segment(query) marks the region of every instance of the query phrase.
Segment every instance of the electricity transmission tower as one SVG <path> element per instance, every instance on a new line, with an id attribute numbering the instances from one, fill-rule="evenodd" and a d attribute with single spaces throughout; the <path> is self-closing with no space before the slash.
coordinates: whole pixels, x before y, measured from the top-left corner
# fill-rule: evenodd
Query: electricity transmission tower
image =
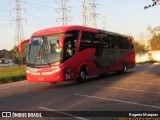
<path id="1" fill-rule="evenodd" d="M 102 16 L 102 20 L 103 30 L 106 30 L 106 19 L 107 17 L 106 16 Z"/>
<path id="2" fill-rule="evenodd" d="M 17 47 L 19 44 L 24 38 L 24 34 L 23 30 L 22 21 L 24 19 L 21 15 L 21 13 L 22 9 L 25 9 L 23 8 L 21 8 L 20 0 L 15 0 L 15 6 L 12 10 L 11 8 L 11 11 L 15 11 L 15 18 L 12 20 L 10 21 L 15 21 L 15 37 L 14 42 L 13 57 L 14 59 L 18 59 L 20 61 L 21 60 L 22 65 L 23 63 L 23 55 L 20 55 L 18 52 L 18 48 Z"/>
<path id="3" fill-rule="evenodd" d="M 96 20 L 97 15 L 95 11 L 96 11 L 96 5 L 94 0 L 82 0 L 82 5 L 83 9 L 82 14 L 83 12 L 83 20 L 82 20 L 83 22 L 83 26 L 87 26 L 96 28 L 97 27 Z"/>
<path id="4" fill-rule="evenodd" d="M 68 0 L 56 0 L 56 2 L 59 6 L 56 10 L 57 13 L 62 15 L 58 18 L 57 17 L 57 22 L 60 23 L 62 23 L 63 27 L 65 25 L 68 25 L 68 22 L 71 22 L 72 18 L 73 17 L 70 17 L 66 14 L 69 13 L 71 11 L 71 7 L 69 7 L 67 6 Z"/>

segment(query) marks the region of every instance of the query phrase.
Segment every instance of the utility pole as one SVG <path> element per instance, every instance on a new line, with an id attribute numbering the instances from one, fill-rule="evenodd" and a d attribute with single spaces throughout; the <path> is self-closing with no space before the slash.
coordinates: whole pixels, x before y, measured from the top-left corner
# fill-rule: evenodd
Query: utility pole
<path id="1" fill-rule="evenodd" d="M 83 26 L 87 26 L 96 28 L 97 27 L 96 20 L 97 15 L 95 11 L 96 11 L 96 5 L 94 0 L 82 0 L 82 4 L 83 12 L 82 10 L 83 17 L 83 21 L 82 19 L 83 23 L 82 22 Z"/>
<path id="2" fill-rule="evenodd" d="M 24 38 L 24 34 L 23 30 L 22 21 L 24 18 L 22 18 L 21 14 L 21 10 L 25 8 L 21 8 L 20 0 L 15 0 L 15 6 L 12 10 L 11 8 L 11 11 L 15 11 L 15 18 L 12 20 L 10 21 L 15 21 L 15 33 L 14 46 L 13 57 L 14 59 L 18 59 L 20 61 L 21 60 L 22 65 L 23 63 L 23 55 L 20 56 L 20 54 L 18 54 L 18 48 L 17 48 L 19 44 Z"/>
<path id="3" fill-rule="evenodd" d="M 68 1 L 66 0 L 56 0 L 56 2 L 60 7 L 57 8 L 56 11 L 58 14 L 62 14 L 61 15 L 58 19 L 57 17 L 57 22 L 60 23 L 62 23 L 63 27 L 65 25 L 68 25 L 68 22 L 71 22 L 72 18 L 73 17 L 70 17 L 66 14 L 71 11 L 71 7 L 68 7 L 67 5 Z"/>

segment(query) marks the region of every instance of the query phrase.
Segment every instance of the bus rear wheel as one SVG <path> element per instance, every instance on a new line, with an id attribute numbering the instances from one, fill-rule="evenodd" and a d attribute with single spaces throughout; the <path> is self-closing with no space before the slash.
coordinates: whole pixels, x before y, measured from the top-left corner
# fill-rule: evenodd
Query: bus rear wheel
<path id="1" fill-rule="evenodd" d="M 122 74 L 127 73 L 127 63 L 125 63 L 127 62 L 123 63 L 123 67 L 122 70 L 118 71 L 115 71 L 119 74 Z"/>
<path id="2" fill-rule="evenodd" d="M 123 69 L 122 71 L 123 75 L 125 73 L 127 73 L 127 63 L 124 63 L 123 65 Z"/>
<path id="3" fill-rule="evenodd" d="M 77 78 L 77 81 L 78 83 L 82 83 L 86 81 L 86 75 L 87 75 L 85 67 L 82 67 L 79 73 L 79 78 Z"/>

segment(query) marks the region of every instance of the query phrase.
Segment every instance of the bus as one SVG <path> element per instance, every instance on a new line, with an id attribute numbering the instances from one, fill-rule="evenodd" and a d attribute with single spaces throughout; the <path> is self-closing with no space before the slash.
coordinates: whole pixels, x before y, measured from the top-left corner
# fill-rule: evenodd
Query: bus
<path id="1" fill-rule="evenodd" d="M 98 29 L 75 25 L 67 26 L 55 27 L 41 30 L 36 32 L 32 34 L 31 38 L 23 41 L 19 45 L 19 51 L 22 52 L 22 48 L 23 44 L 28 42 L 27 52 L 26 57 L 26 77 L 29 82 L 47 82 L 54 83 L 66 81 L 71 80 L 76 80 L 80 83 L 85 81 L 87 76 L 99 75 L 112 72 L 126 73 L 128 69 L 135 67 L 135 54 L 133 42 L 133 37 L 112 32 L 102 30 Z"/>

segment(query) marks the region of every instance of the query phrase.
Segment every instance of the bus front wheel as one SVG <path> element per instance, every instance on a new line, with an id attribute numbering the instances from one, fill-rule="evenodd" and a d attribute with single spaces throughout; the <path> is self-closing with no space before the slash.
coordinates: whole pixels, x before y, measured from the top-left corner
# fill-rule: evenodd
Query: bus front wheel
<path id="1" fill-rule="evenodd" d="M 85 67 L 82 67 L 79 73 L 79 78 L 77 78 L 77 82 L 80 83 L 81 83 L 85 82 L 86 78 L 86 71 Z"/>

